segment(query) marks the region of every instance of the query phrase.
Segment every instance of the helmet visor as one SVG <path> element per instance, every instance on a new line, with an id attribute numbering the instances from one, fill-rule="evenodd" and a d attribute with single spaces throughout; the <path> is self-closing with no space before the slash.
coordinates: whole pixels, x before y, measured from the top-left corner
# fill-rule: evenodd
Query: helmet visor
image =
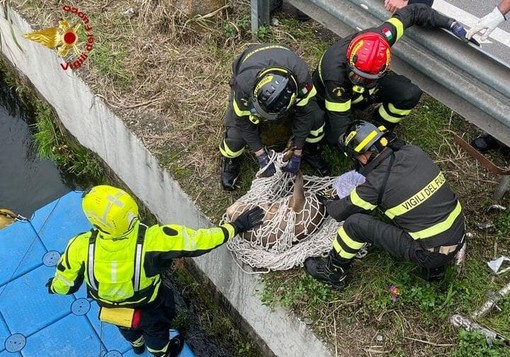
<path id="1" fill-rule="evenodd" d="M 349 79 L 354 85 L 362 87 L 367 89 L 374 88 L 377 84 L 377 79 L 373 79 L 364 77 L 352 71 L 350 71 L 348 75 Z"/>

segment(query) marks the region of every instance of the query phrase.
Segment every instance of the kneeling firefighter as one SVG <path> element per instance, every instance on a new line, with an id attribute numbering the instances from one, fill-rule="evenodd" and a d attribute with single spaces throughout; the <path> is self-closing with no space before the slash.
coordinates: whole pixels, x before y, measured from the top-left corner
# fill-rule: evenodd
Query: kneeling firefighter
<path id="1" fill-rule="evenodd" d="M 415 145 L 407 144 L 396 138 L 395 134 L 388 132 L 384 126 L 360 120 L 353 123 L 339 139 L 340 150 L 355 162 L 358 172 L 366 177 L 366 182 L 358 186 L 345 198 L 335 200 L 322 196 L 318 197 L 325 205 L 329 214 L 338 221 L 345 221 L 339 229 L 328 258 L 315 257 L 305 260 L 305 270 L 315 278 L 331 285 L 337 289 L 343 289 L 347 283 L 347 273 L 353 259 L 361 248 L 367 243 L 386 250 L 394 257 L 413 262 L 422 268 L 423 277 L 428 280 L 443 279 L 445 265 L 453 260 L 456 254 L 464 245 L 465 224 L 461 205 L 446 181 L 444 175 L 428 155 Z M 369 213 L 379 208 L 392 222 L 384 223 Z"/>
<path id="2" fill-rule="evenodd" d="M 146 347 L 155 356 L 177 356 L 183 348 L 184 339 L 179 335 L 169 340 L 169 331 L 175 312 L 173 295 L 169 288 L 162 283 L 161 273 L 167 270 L 174 258 L 200 256 L 221 245 L 236 235 L 259 225 L 263 216 L 263 211 L 258 207 L 244 213 L 234 221 L 212 228 L 194 230 L 181 225 L 173 224 L 147 226 L 140 223 L 138 205 L 130 195 L 121 189 L 101 184 L 83 195 L 82 207 L 86 217 L 94 227 L 91 231 L 79 234 L 70 240 L 58 263 L 55 275 L 46 285 L 50 294 L 74 294 L 85 280 L 88 296 L 96 301 L 100 307 L 100 320 L 116 325 L 125 339 L 131 343 L 135 354 L 143 354 Z"/>
<path id="3" fill-rule="evenodd" d="M 330 168 L 321 156 L 319 142 L 324 138 L 324 114 L 315 101 L 316 92 L 307 65 L 295 52 L 284 46 L 273 44 L 258 44 L 250 47 L 238 56 L 232 65 L 231 92 L 228 108 L 224 120 L 226 130 L 219 148 L 222 157 L 221 182 L 223 189 L 231 191 L 235 189 L 240 172 L 240 157 L 246 146 L 254 153 L 261 169 L 265 167 L 262 176 L 266 177 L 271 176 L 276 172 L 264 147 L 260 135 L 260 123 L 279 124 L 288 119 L 291 123 L 294 145 L 293 156 L 283 170 L 292 174 L 298 171 L 302 158 L 312 166 L 322 177 L 330 174 Z"/>

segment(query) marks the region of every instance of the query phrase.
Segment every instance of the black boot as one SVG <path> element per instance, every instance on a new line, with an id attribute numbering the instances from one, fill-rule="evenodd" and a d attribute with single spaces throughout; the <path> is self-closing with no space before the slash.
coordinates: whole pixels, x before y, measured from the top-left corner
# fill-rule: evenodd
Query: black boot
<path id="1" fill-rule="evenodd" d="M 171 339 L 169 342 L 169 348 L 165 357 L 177 357 L 181 352 L 184 346 L 184 338 L 179 334 Z"/>
<path id="2" fill-rule="evenodd" d="M 145 351 L 145 344 L 143 344 L 143 345 L 135 347 L 133 345 L 133 352 L 138 355 L 143 354 Z"/>
<path id="3" fill-rule="evenodd" d="M 320 176 L 331 176 L 331 170 L 329 166 L 326 161 L 322 158 L 321 154 L 321 150 L 318 144 L 305 143 L 303 150 L 303 160 L 305 161 L 317 171 Z"/>
<path id="4" fill-rule="evenodd" d="M 430 268 L 422 267 L 422 278 L 427 281 L 441 281 L 444 279 L 445 275 L 445 266 L 439 266 L 441 267 L 434 268 Z"/>
<path id="5" fill-rule="evenodd" d="M 222 186 L 224 190 L 232 191 L 235 190 L 235 184 L 239 177 L 240 171 L 240 165 L 239 158 L 230 158 L 222 157 L 221 181 Z"/>
<path id="6" fill-rule="evenodd" d="M 347 271 L 351 263 L 345 263 L 340 261 L 337 253 L 333 250 L 331 250 L 327 258 L 319 257 L 307 258 L 304 263 L 304 267 L 307 273 L 319 281 L 332 285 L 337 290 L 343 290 L 347 284 Z"/>

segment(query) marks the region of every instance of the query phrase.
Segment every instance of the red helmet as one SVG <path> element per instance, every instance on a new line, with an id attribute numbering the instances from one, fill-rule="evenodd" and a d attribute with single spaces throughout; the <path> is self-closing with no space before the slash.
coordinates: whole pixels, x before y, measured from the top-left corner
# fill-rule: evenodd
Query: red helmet
<path id="1" fill-rule="evenodd" d="M 351 41 L 347 50 L 347 58 L 350 69 L 359 76 L 370 79 L 378 79 L 382 77 L 389 68 L 391 57 L 390 45 L 384 36 L 375 32 L 365 32 L 354 37 Z"/>

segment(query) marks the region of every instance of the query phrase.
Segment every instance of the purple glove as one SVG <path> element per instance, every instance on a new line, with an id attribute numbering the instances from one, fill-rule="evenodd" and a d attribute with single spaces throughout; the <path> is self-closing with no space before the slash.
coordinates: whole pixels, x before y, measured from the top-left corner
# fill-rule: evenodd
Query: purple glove
<path id="1" fill-rule="evenodd" d="M 291 174 L 296 174 L 299 169 L 301 160 L 301 156 L 293 155 L 286 166 L 283 169 L 284 172 L 293 173 Z"/>
<path id="2" fill-rule="evenodd" d="M 467 42 L 469 40 L 466 38 L 467 32 L 463 26 L 459 23 L 456 21 L 454 21 L 450 26 L 450 31 L 462 40 Z"/>
<path id="3" fill-rule="evenodd" d="M 269 157 L 265 151 L 261 156 L 257 156 L 257 159 L 259 164 L 259 168 L 262 169 L 265 167 L 267 168 L 261 173 L 260 177 L 268 177 L 272 176 L 276 173 L 276 169 L 275 168 L 274 163 L 270 163 L 270 161 Z"/>

